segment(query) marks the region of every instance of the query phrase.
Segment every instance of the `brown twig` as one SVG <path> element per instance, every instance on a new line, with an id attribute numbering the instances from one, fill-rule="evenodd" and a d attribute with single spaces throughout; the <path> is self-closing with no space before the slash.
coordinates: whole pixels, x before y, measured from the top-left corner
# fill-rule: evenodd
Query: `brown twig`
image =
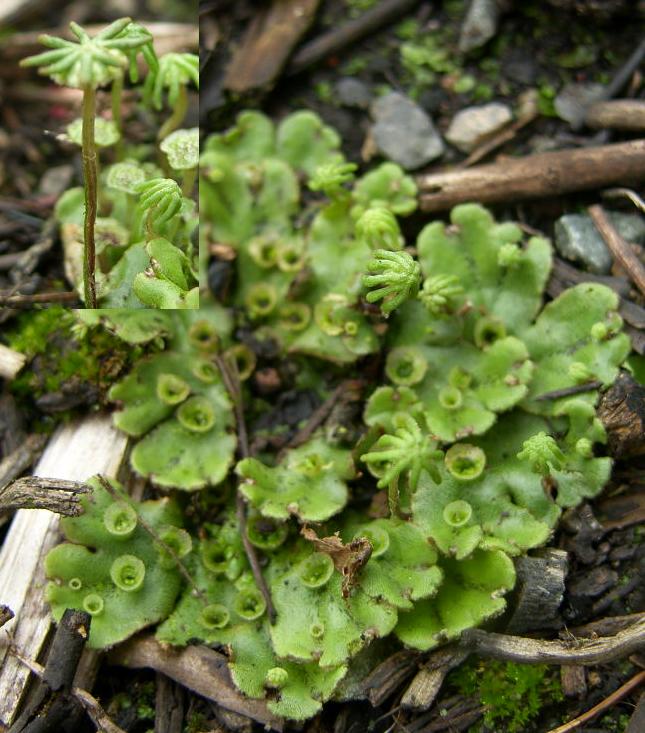
<path id="1" fill-rule="evenodd" d="M 613 185 L 622 185 L 643 180 L 645 176 L 645 139 L 582 149 L 571 149 L 531 155 L 521 158 L 508 158 L 498 162 L 471 168 L 419 175 L 417 179 L 421 209 L 426 212 L 440 211 L 468 201 L 479 201 L 485 204 L 543 197 L 550 197 L 571 192 Z"/>
<path id="2" fill-rule="evenodd" d="M 298 447 L 306 442 L 328 417 L 342 395 L 354 380 L 347 380 L 338 385 L 327 398 L 310 416 L 305 424 L 280 451 L 278 455 L 278 461 L 282 458 L 286 450 Z"/>
<path id="3" fill-rule="evenodd" d="M 80 496 L 89 492 L 89 487 L 81 482 L 58 479 L 51 479 L 33 476 L 29 476 L 14 481 L 0 489 L 0 511 L 11 509 L 43 509 L 66 516 L 79 516 L 83 511 L 80 501 Z"/>
<path id="4" fill-rule="evenodd" d="M 40 293 L 28 295 L 9 293 L 0 293 L 0 306 L 11 307 L 13 308 L 30 307 L 35 304 L 44 303 L 70 303 L 78 300 L 78 294 L 74 292 L 61 291 L 63 292 Z"/>
<path id="5" fill-rule="evenodd" d="M 627 198 L 633 203 L 635 207 L 645 213 L 645 201 L 634 191 L 630 189 L 622 187 L 615 188 L 607 189 L 600 193 L 603 198 Z"/>
<path id="6" fill-rule="evenodd" d="M 238 435 L 239 453 L 244 458 L 249 457 L 249 447 L 239 375 L 235 363 L 228 362 L 223 356 L 216 355 L 215 360 L 222 376 L 223 381 L 233 403 Z M 256 583 L 265 601 L 270 622 L 274 623 L 276 619 L 276 612 L 269 588 L 264 578 L 255 549 L 248 537 L 247 529 L 246 504 L 238 486 L 236 493 L 236 517 L 245 552 L 250 565 Z"/>
<path id="7" fill-rule="evenodd" d="M 555 390 L 541 394 L 534 398 L 537 401 L 544 401 L 560 399 L 560 398 L 592 391 L 598 389 L 602 386 L 602 382 L 598 380 L 594 380 L 585 383 Z"/>
<path id="8" fill-rule="evenodd" d="M 31 245 L 28 249 L 21 253 L 12 274 L 15 280 L 19 280 L 33 273 L 44 255 L 52 249 L 56 238 L 59 224 L 53 215 L 44 224 L 42 230 L 35 243 Z"/>
<path id="9" fill-rule="evenodd" d="M 153 528 L 146 521 L 137 511 L 137 519 L 143 528 L 153 539 L 157 543 L 170 555 L 181 573 L 195 593 L 203 603 L 207 604 L 208 600 L 204 594 L 198 587 L 187 568 L 173 548 L 160 538 Z M 102 486 L 115 501 L 123 501 L 123 497 L 119 495 L 106 478 L 99 473 L 97 477 Z"/>
<path id="10" fill-rule="evenodd" d="M 642 620 L 620 631 L 614 637 L 602 637 L 590 640 L 576 639 L 572 644 L 559 641 L 551 641 L 487 632 L 480 629 L 470 629 L 463 632 L 458 646 L 480 655 L 508 661 L 529 664 L 570 664 L 593 665 L 609 662 L 629 655 L 645 646 L 645 621 Z"/>
<path id="11" fill-rule="evenodd" d="M 612 129 L 629 130 L 639 132 L 645 132 L 645 104 L 644 100 L 628 99 L 610 100 L 596 102 L 587 109 L 585 124 L 589 127 L 597 129 Z"/>
<path id="12" fill-rule="evenodd" d="M 598 714 L 607 709 L 620 700 L 645 681 L 645 669 L 635 675 L 618 689 L 602 701 L 578 717 L 556 728 L 550 730 L 548 733 L 566 733 L 577 728 L 597 716 Z"/>
<path id="13" fill-rule="evenodd" d="M 384 0 L 357 18 L 348 22 L 341 27 L 325 33 L 302 47 L 293 57 L 287 68 L 288 75 L 293 75 L 357 42 L 384 26 L 399 19 L 418 4 L 419 0 Z"/>
<path id="14" fill-rule="evenodd" d="M 600 205 L 592 205 L 588 210 L 590 216 L 605 242 L 615 258 L 627 272 L 629 276 L 643 294 L 645 294 L 645 268 L 629 245 L 620 235 L 611 223 L 604 210 Z"/>

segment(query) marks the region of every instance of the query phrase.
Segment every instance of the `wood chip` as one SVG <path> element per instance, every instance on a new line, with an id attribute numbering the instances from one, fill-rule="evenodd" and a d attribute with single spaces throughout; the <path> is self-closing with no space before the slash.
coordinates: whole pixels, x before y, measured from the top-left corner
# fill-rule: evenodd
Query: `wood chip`
<path id="1" fill-rule="evenodd" d="M 622 369 L 613 385 L 602 395 L 598 409 L 598 416 L 602 422 L 607 432 L 608 446 L 610 455 L 617 458 L 636 457 L 645 454 L 645 388 L 633 378 L 629 372 Z"/>
<path id="2" fill-rule="evenodd" d="M 48 551 L 59 542 L 59 517 L 47 511 L 38 509 L 17 511 L 0 553 L 0 601 L 8 605 L 17 616 L 0 630 L 0 721 L 11 726 L 27 685 L 30 672 L 13 656 L 8 654 L 11 640 L 24 656 L 33 659 L 38 657 L 51 627 L 50 611 L 43 598 L 43 589 L 45 585 L 44 558 Z M 127 441 L 126 436 L 113 428 L 109 415 L 94 415 L 80 422 L 75 422 L 59 427 L 52 437 L 35 470 L 37 475 L 84 481 L 95 472 L 99 471 L 110 476 L 116 475 L 125 456 Z"/>
<path id="3" fill-rule="evenodd" d="M 13 380 L 24 365 L 26 361 L 26 356 L 0 343 L 0 377 L 10 381 Z"/>
<path id="4" fill-rule="evenodd" d="M 255 90 L 269 90 L 277 80 L 292 50 L 304 35 L 313 22 L 320 0 L 274 0 L 266 7 L 260 8 L 253 14 L 251 23 L 243 40 L 226 71 L 224 82 L 224 89 L 240 94 Z"/>

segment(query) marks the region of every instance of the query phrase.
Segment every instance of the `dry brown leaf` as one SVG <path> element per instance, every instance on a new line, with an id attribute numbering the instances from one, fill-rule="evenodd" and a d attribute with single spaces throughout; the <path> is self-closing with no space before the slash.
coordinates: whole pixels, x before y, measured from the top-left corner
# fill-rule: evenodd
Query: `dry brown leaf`
<path id="1" fill-rule="evenodd" d="M 343 575 L 342 594 L 344 598 L 348 597 L 356 582 L 356 576 L 369 559 L 372 552 L 372 546 L 366 538 L 360 537 L 353 540 L 346 544 L 342 542 L 338 532 L 331 536 L 319 538 L 315 530 L 308 527 L 303 527 L 300 534 L 313 544 L 316 550 L 330 556 L 334 564 L 335 569 Z"/>

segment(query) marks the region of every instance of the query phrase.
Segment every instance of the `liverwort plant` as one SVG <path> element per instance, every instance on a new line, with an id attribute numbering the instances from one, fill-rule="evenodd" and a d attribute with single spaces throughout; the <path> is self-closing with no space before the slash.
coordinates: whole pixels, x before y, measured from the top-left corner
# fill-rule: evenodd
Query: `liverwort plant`
<path id="1" fill-rule="evenodd" d="M 105 329 L 146 352 L 109 390 L 115 426 L 133 439 L 130 467 L 166 498 L 137 504 L 116 486 L 111 499 L 99 489 L 81 517 L 63 521 L 67 543 L 50 554 L 48 597 L 56 616 L 64 606 L 85 608 L 94 615 L 91 644 L 107 647 L 148 624 L 160 622 L 155 634 L 160 643 L 177 647 L 199 642 L 225 649 L 232 681 L 244 695 L 263 700 L 272 713 L 297 722 L 314 716 L 327 700 L 341 697 L 396 645 L 426 652 L 503 613 L 516 578 L 515 559 L 548 542 L 564 510 L 601 494 L 612 473 L 605 430 L 595 412 L 600 386 L 609 387 L 629 352 L 614 292 L 594 282 L 571 287 L 546 304 L 544 294 L 552 263 L 552 245 L 543 237 L 526 238 L 516 223 L 495 221 L 490 212 L 474 202 L 456 207 L 446 222 L 429 222 L 414 243 L 406 241 L 400 219 L 415 210 L 415 182 L 389 162 L 362 175 L 342 157 L 338 135 L 311 112 L 294 112 L 277 125 L 259 112 L 243 112 L 234 128 L 206 139 L 200 163 L 201 242 L 225 250 L 233 277 L 197 311 L 161 313 L 114 308 L 78 314 L 86 329 Z M 185 302 L 193 261 L 188 248 L 170 249 L 189 225 L 192 204 L 176 179 L 127 157 L 107 171 L 113 218 L 128 224 L 129 248 L 116 267 L 140 255 L 147 265 L 134 276 L 140 301 Z M 194 171 L 197 133 L 179 128 L 161 142 L 172 171 Z M 144 520 L 174 552 L 142 532 Z M 183 528 L 176 506 L 189 507 Z M 126 629 L 117 624 L 128 613 Z"/>
<path id="2" fill-rule="evenodd" d="M 42 72 L 61 85 L 79 88 L 83 91 L 82 118 L 82 154 L 85 189 L 84 252 L 83 283 L 85 304 L 92 309 L 97 307 L 95 272 L 95 245 L 94 232 L 97 213 L 97 155 L 95 139 L 96 93 L 97 89 L 122 79 L 123 69 L 129 64 L 126 52 L 148 45 L 151 39 L 150 34 L 142 28 L 128 34 L 123 34 L 131 23 L 130 18 L 121 18 L 92 37 L 79 25 L 73 22 L 69 26 L 77 41 L 71 41 L 43 34 L 38 40 L 52 50 L 25 59 L 20 63 L 24 66 L 40 66 Z"/>
<path id="3" fill-rule="evenodd" d="M 148 77 L 144 91 L 145 97 L 157 110 L 161 110 L 163 105 L 163 90 L 168 89 L 168 101 L 173 110 L 171 115 L 160 128 L 158 134 L 158 140 L 163 140 L 182 125 L 188 109 L 188 86 L 192 83 L 199 89 L 199 58 L 193 54 L 172 52 L 166 54 L 160 58 L 157 73 Z"/>
<path id="4" fill-rule="evenodd" d="M 84 189 L 68 189 L 59 200 L 54 211 L 61 225 L 66 275 L 78 289 L 87 307 L 176 308 L 198 308 L 198 254 L 192 240 L 197 223 L 196 208 L 191 200 L 198 163 L 198 130 L 176 130 L 188 111 L 188 86 L 199 82 L 197 56 L 175 53 L 157 59 L 151 33 L 143 26 L 124 17 L 93 36 L 72 22 L 71 26 L 76 42 L 44 35 L 40 40 L 52 49 L 22 62 L 26 66 L 38 66 L 57 83 L 83 89 L 82 117 L 67 127 L 67 138 L 82 146 Z M 145 158 L 151 147 L 127 145 L 127 121 L 123 117 L 123 90 L 126 77 L 135 88 L 140 82 L 140 60 L 148 67 L 141 97 L 160 111 L 163 106 L 163 89 L 168 88 L 168 101 L 173 107 L 172 124 L 162 124 L 154 138 L 160 142 L 160 157 L 164 170 Z M 111 120 L 97 115 L 97 90 L 111 87 Z M 100 174 L 98 153 L 117 161 Z"/>

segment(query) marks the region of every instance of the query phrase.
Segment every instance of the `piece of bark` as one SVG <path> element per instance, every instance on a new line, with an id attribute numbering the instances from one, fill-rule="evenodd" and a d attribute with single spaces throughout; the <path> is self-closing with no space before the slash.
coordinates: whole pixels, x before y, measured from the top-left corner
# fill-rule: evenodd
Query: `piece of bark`
<path id="1" fill-rule="evenodd" d="M 27 437 L 25 429 L 25 418 L 20 409 L 19 411 L 14 395 L 5 390 L 0 396 L 0 455 L 6 457 L 18 450 L 22 447 Z M 6 481 L 0 483 L 1 484 L 13 479 L 20 474 L 17 474 Z"/>
<path id="2" fill-rule="evenodd" d="M 403 709 L 424 712 L 432 706 L 442 686 L 444 679 L 450 671 L 458 666 L 468 657 L 469 653 L 451 646 L 433 653 L 428 661 L 415 676 L 403 695 L 401 705 Z"/>
<path id="3" fill-rule="evenodd" d="M 155 720 L 154 733 L 182 733 L 184 714 L 184 696 L 183 689 L 172 680 L 162 673 L 157 672 L 156 679 Z"/>
<path id="4" fill-rule="evenodd" d="M 532 638 L 507 635 L 484 631 L 480 629 L 469 629 L 463 632 L 459 642 L 461 648 L 480 655 L 513 662 L 532 664 L 568 664 L 595 665 L 608 662 L 625 657 L 645 647 L 645 621 L 639 621 L 613 636 L 587 640 L 576 639 L 570 642 L 537 640 Z"/>
<path id="5" fill-rule="evenodd" d="M 460 203 L 476 201 L 486 204 L 552 196 L 611 185 L 627 185 L 645 179 L 645 139 L 627 142 L 582 149 L 571 149 L 530 155 L 522 158 L 507 158 L 496 163 L 464 169 L 418 175 L 420 209 L 426 212 L 434 212 L 449 209 Z"/>
<path id="6" fill-rule="evenodd" d="M 585 124 L 592 128 L 601 129 L 605 128 L 640 132 L 645 131 L 645 101 L 634 99 L 600 101 L 593 104 L 588 108 L 585 119 Z"/>
<path id="7" fill-rule="evenodd" d="M 0 511 L 11 509 L 44 509 L 65 516 L 79 516 L 82 512 L 80 497 L 90 491 L 89 487 L 82 482 L 59 479 L 51 479 L 32 476 L 19 479 L 0 489 Z"/>
<path id="8" fill-rule="evenodd" d="M 230 678 L 227 665 L 227 657 L 203 645 L 174 649 L 160 645 L 152 635 L 145 635 L 130 639 L 110 652 L 108 659 L 110 663 L 131 668 L 150 668 L 162 673 L 196 693 L 227 709 L 249 717 L 270 728 L 279 731 L 283 730 L 283 721 L 269 712 L 264 701 L 247 698 L 235 688 Z"/>
<path id="9" fill-rule="evenodd" d="M 607 532 L 632 526 L 643 523 L 645 523 L 645 491 L 638 491 L 636 492 L 631 492 L 604 500 L 599 506 L 600 511 L 608 518 L 602 524 L 603 529 Z"/>
<path id="10" fill-rule="evenodd" d="M 42 453 L 47 439 L 45 435 L 35 433 L 30 435 L 13 451 L 0 462 L 0 497 L 4 489 L 2 488 L 13 481 L 31 466 L 37 457 Z"/>
<path id="11" fill-rule="evenodd" d="M 622 266 L 641 292 L 645 296 L 645 267 L 631 247 L 620 235 L 612 224 L 603 208 L 599 205 L 592 205 L 588 210 L 590 216 L 616 261 Z"/>
<path id="12" fill-rule="evenodd" d="M 241 94 L 256 90 L 268 90 L 275 84 L 293 49 L 311 26 L 321 0 L 273 0 L 270 5 L 253 14 L 253 18 L 241 44 L 235 53 L 226 71 L 224 79 L 224 88 L 234 93 Z"/>
<path id="13" fill-rule="evenodd" d="M 26 356 L 0 343 L 0 377 L 10 381 L 14 379 L 26 362 Z"/>
<path id="14" fill-rule="evenodd" d="M 645 729 L 645 692 L 640 697 L 638 702 L 631 716 L 627 727 L 624 733 L 642 733 Z"/>
<path id="15" fill-rule="evenodd" d="M 414 671 L 418 662 L 418 653 L 408 650 L 403 650 L 393 654 L 376 667 L 372 671 L 361 684 L 366 698 L 376 707 L 383 703 Z"/>
<path id="16" fill-rule="evenodd" d="M 517 634 L 539 629 L 547 629 L 559 627 L 562 623 L 558 612 L 565 590 L 565 580 L 568 570 L 568 552 L 549 547 L 539 556 L 528 556 L 517 558 L 516 567 L 518 580 L 516 592 L 515 608 L 506 628 L 507 633 Z"/>
<path id="17" fill-rule="evenodd" d="M 579 269 L 557 256 L 553 257 L 552 272 L 552 276 L 567 283 L 569 285 L 576 285 L 585 282 L 592 282 L 602 284 L 616 292 L 619 296 L 624 297 L 630 296 L 631 286 L 627 278 L 608 275 L 599 275 Z"/>
<path id="18" fill-rule="evenodd" d="M 618 616 L 614 616 L 590 622 L 587 624 L 567 629 L 569 634 L 580 638 L 603 636 L 612 636 L 639 621 L 645 620 L 645 612 Z"/>
<path id="19" fill-rule="evenodd" d="M 601 397 L 597 413 L 607 432 L 608 446 L 609 452 L 613 457 L 624 458 L 637 456 L 645 454 L 645 388 L 633 378 L 629 372 L 621 370 L 615 382 Z"/>
<path id="20" fill-rule="evenodd" d="M 364 13 L 359 17 L 349 21 L 338 28 L 327 32 L 303 46 L 292 58 L 286 70 L 289 75 L 297 74 L 314 64 L 354 44 L 383 27 L 400 19 L 415 6 L 419 3 L 419 0 L 383 0 L 375 6 Z"/>
<path id="21" fill-rule="evenodd" d="M 66 609 L 57 628 L 48 655 L 43 674 L 28 706 L 10 728 L 8 733 L 44 733 L 48 731 L 55 732 L 63 728 L 63 723 L 73 715 L 76 703 L 70 695 L 76 670 L 88 637 L 91 620 L 91 615 L 84 611 Z"/>
<path id="22" fill-rule="evenodd" d="M 223 728 L 226 733 L 252 733 L 254 729 L 254 721 L 247 717 L 223 708 L 215 704 L 211 705 L 217 721 Z"/>
<path id="23" fill-rule="evenodd" d="M 22 654 L 31 659 L 37 659 L 51 627 L 50 611 L 42 596 L 45 583 L 44 558 L 48 551 L 59 542 L 59 517 L 47 511 L 35 509 L 17 511 L 0 552 L 0 600 L 12 608 L 17 616 L 0 630 L 0 721 L 9 726 L 13 721 L 27 685 L 29 672 L 20 661 L 8 653 L 11 640 Z M 112 427 L 110 415 L 94 415 L 79 422 L 75 422 L 59 427 L 52 437 L 35 470 L 35 474 L 83 481 L 96 472 L 111 476 L 116 475 L 125 457 L 127 437 Z"/>
<path id="24" fill-rule="evenodd" d="M 565 696 L 569 698 L 585 698 L 587 691 L 586 671 L 584 667 L 579 665 L 562 665 L 560 669 L 560 675 L 562 690 Z"/>

